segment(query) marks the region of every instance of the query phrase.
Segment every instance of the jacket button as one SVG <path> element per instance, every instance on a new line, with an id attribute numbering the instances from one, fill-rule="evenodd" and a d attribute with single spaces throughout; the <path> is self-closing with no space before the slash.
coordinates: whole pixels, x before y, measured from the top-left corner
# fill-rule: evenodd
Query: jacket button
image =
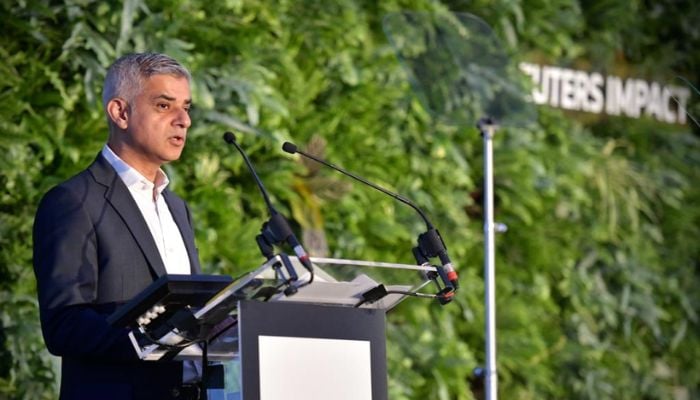
<path id="1" fill-rule="evenodd" d="M 180 392 L 179 388 L 176 387 L 171 389 L 171 394 L 173 398 L 178 398 L 180 396 Z"/>

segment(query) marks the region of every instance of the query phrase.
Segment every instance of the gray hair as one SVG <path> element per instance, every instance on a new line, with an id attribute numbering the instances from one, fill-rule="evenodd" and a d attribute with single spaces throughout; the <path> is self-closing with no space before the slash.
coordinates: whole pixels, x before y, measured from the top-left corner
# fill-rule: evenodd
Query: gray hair
<path id="1" fill-rule="evenodd" d="M 109 68 L 106 76 L 102 96 L 103 106 L 106 111 L 108 101 L 116 97 L 121 97 L 131 104 L 138 93 L 143 84 L 144 80 L 154 75 L 160 75 L 164 74 L 179 77 L 183 77 L 191 82 L 191 76 L 188 70 L 175 60 L 167 55 L 156 53 L 135 53 L 125 55 L 116 60 Z"/>

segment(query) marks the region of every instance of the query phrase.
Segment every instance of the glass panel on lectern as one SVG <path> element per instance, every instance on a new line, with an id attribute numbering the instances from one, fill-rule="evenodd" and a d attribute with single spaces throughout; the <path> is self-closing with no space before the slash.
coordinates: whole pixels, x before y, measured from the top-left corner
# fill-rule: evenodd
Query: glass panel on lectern
<path id="1" fill-rule="evenodd" d="M 347 260 L 327 258 L 311 258 L 313 266 L 313 279 L 310 284 L 311 273 L 305 269 L 296 257 L 289 257 L 282 255 L 272 259 L 254 271 L 229 286 L 208 303 L 211 308 L 219 307 L 224 303 L 241 300 L 278 301 L 292 301 L 389 310 L 408 295 L 433 296 L 439 289 L 431 285 L 431 277 L 436 274 L 435 267 L 367 261 Z M 374 295 L 367 299 L 367 293 L 373 290 Z M 203 313 L 209 312 L 205 306 Z"/>

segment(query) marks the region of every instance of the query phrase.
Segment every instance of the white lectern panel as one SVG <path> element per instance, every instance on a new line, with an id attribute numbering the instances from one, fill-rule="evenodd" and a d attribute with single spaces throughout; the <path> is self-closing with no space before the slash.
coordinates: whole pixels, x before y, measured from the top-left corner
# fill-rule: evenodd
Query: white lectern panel
<path id="1" fill-rule="evenodd" d="M 262 336 L 258 336 L 260 371 L 260 400 L 371 400 L 372 396 L 370 345 L 370 341 L 315 338 L 288 337 L 278 336 Z"/>

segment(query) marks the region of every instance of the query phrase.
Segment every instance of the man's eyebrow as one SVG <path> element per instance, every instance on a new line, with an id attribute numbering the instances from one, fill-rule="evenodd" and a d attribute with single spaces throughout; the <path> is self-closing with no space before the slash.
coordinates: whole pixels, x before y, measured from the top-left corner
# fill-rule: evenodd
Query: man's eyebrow
<path id="1" fill-rule="evenodd" d="M 176 99 L 175 97 L 169 96 L 165 94 L 161 94 L 152 98 L 154 99 L 152 100 L 163 99 L 169 101 L 175 101 Z M 189 99 L 184 100 L 184 103 L 189 104 L 193 103 L 192 102 L 192 100 L 188 98 Z"/>
<path id="2" fill-rule="evenodd" d="M 164 99 L 170 101 L 174 101 L 176 100 L 174 97 L 166 95 L 167 94 L 159 94 L 161 95 L 154 96 L 153 99 L 155 100 L 160 99 Z"/>

